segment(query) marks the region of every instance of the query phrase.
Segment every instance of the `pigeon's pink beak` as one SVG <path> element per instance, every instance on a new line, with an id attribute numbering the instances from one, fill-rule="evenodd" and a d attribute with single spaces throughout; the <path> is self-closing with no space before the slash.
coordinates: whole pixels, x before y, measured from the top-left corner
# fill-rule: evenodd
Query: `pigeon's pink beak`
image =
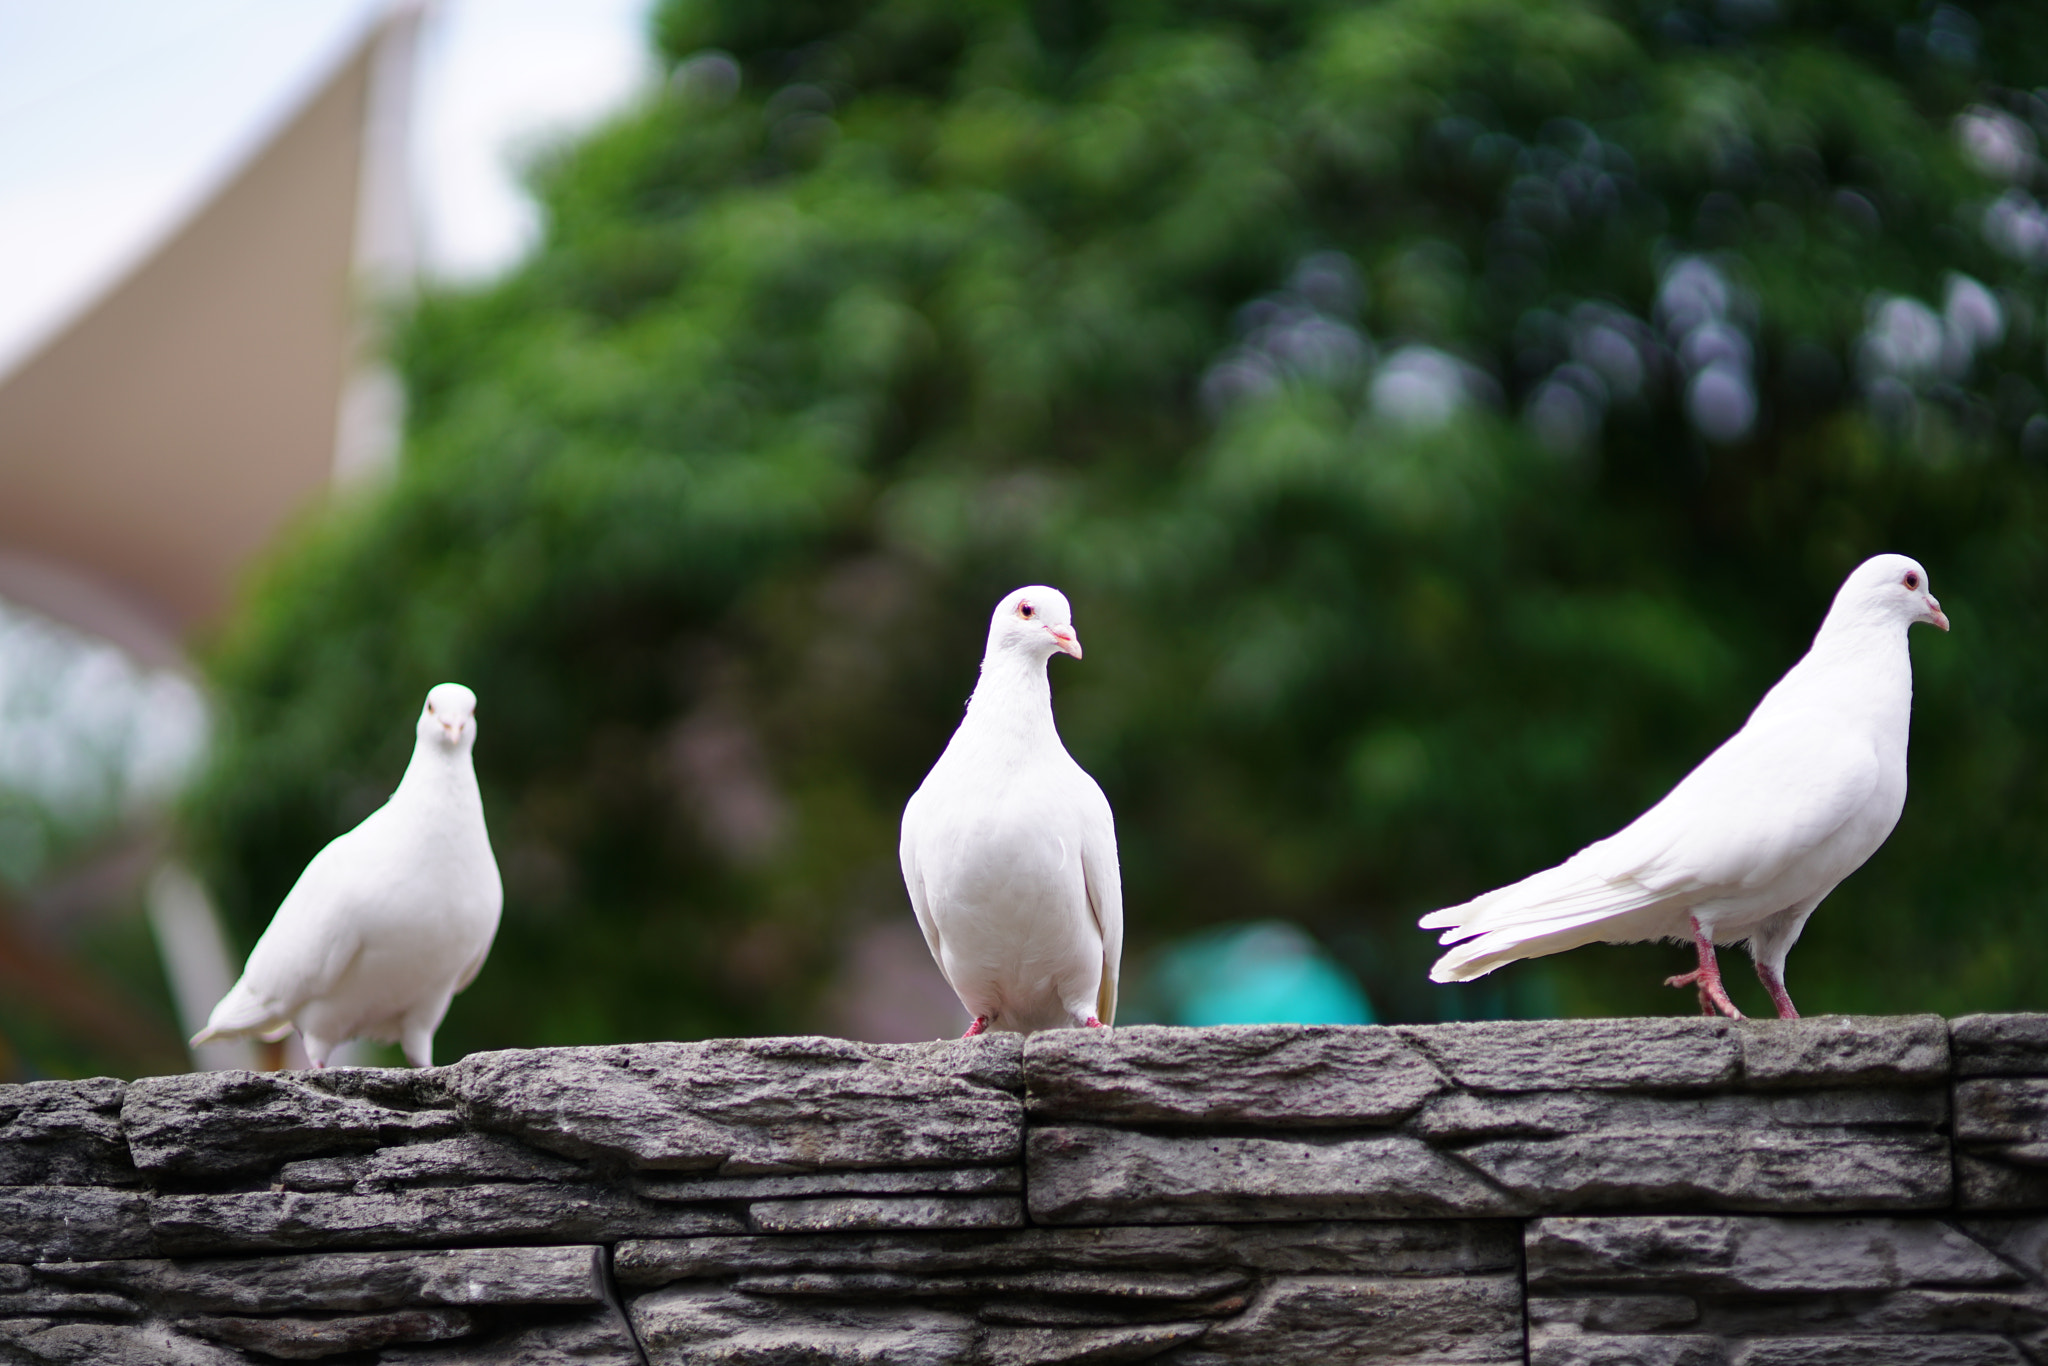
<path id="1" fill-rule="evenodd" d="M 1949 631 L 1950 625 L 1949 620 L 1943 612 L 1937 600 L 1930 595 L 1925 597 L 1929 615 L 1920 619 L 1927 621 L 1945 632 Z"/>
<path id="2" fill-rule="evenodd" d="M 1055 643 L 1058 650 L 1080 660 L 1083 656 L 1083 650 L 1076 634 L 1071 629 L 1047 628 Z"/>

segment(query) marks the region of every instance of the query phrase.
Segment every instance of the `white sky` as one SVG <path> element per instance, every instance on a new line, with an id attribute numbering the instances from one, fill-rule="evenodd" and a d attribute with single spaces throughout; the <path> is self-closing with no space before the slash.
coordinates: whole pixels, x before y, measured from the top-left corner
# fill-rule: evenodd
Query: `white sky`
<path id="1" fill-rule="evenodd" d="M 0 373 L 132 265 L 250 153 L 390 2 L 379 0 L 0 0 Z M 440 0 L 429 10 L 415 114 L 414 176 L 421 256 L 427 270 L 446 277 L 479 278 L 507 265 L 532 239 L 535 218 L 513 175 L 519 149 L 584 123 L 626 98 L 648 71 L 643 26 L 650 0 Z"/>

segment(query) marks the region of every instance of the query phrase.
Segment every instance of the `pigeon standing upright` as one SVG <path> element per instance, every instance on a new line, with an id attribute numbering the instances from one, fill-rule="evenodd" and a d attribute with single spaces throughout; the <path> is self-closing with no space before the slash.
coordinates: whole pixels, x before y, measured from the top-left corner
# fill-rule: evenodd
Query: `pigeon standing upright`
<path id="1" fill-rule="evenodd" d="M 214 1010 L 194 1043 L 259 1035 L 274 1042 L 297 1027 L 312 1063 L 322 1067 L 338 1044 L 358 1036 L 399 1043 L 412 1066 L 432 1066 L 432 1039 L 455 994 L 476 978 L 499 925 L 503 888 L 489 842 L 473 762 L 475 694 L 460 684 L 444 683 L 431 690 L 417 725 L 414 755 L 388 802 L 317 853 L 288 894 L 249 957 L 244 973 Z"/>
<path id="2" fill-rule="evenodd" d="M 1098 785 L 1067 753 L 1055 727 L 1046 667 L 1054 652 L 1082 658 L 1066 597 L 1050 587 L 1034 586 L 1014 590 L 994 609 L 978 682 L 960 726 L 903 813 L 900 858 L 908 894 L 931 953 L 972 1019 L 967 1038 L 989 1029 L 1020 1032 L 1113 1024 L 1123 932 L 1120 878 L 1112 810 Z"/>
<path id="3" fill-rule="evenodd" d="M 1434 982 L 1468 981 L 1516 959 L 1552 954 L 1588 943 L 1670 939 L 1695 945 L 1698 967 L 1666 984 L 1697 987 L 1703 1012 L 1739 1017 L 1722 984 L 1713 947 L 1746 940 L 1757 971 L 1782 1019 L 1799 1016 L 1783 982 L 1786 956 L 1821 899 L 1879 848 L 1898 821 L 1905 797 L 1912 682 L 1907 633 L 1914 622 L 1950 628 L 1919 563 L 1890 553 L 1864 561 L 1843 583 L 1807 654 L 1765 695 L 1742 728 L 1687 775 L 1664 799 L 1618 833 L 1591 845 L 1561 865 L 1421 919 L 1421 928 L 1446 930 L 1439 942 L 1456 945 L 1430 971 Z"/>

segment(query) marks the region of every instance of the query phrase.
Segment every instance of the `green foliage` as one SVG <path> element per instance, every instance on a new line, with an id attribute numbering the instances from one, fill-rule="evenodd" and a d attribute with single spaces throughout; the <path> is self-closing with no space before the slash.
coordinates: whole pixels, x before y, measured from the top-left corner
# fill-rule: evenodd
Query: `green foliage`
<path id="1" fill-rule="evenodd" d="M 2023 217 L 2041 171 L 2029 158 L 1993 177 L 1964 155 L 1969 126 L 2027 142 L 2048 104 L 2015 88 L 2048 56 L 2048 22 L 2021 4 L 1976 13 L 1879 3 L 1611 7 L 1582 0 L 1216 0 L 1195 4 L 1058 0 L 674 0 L 654 23 L 672 78 L 633 109 L 538 168 L 546 241 L 502 283 L 427 297 L 404 328 L 411 436 L 396 482 L 295 536 L 211 657 L 230 733 L 189 818 L 193 845 L 248 938 L 312 852 L 389 791 L 426 687 L 456 677 L 481 694 L 479 763 L 509 899 L 497 953 L 450 1019 L 444 1049 L 806 1028 L 849 928 L 906 911 L 894 866 L 895 821 L 970 690 L 989 605 L 1017 583 L 1053 581 L 1073 598 L 1088 660 L 1053 669 L 1063 734 L 1118 809 L 1134 951 L 1213 922 L 1283 917 L 1308 925 L 1365 978 L 1385 1018 L 1689 1009 L 1656 984 L 1683 956 L 1661 948 L 1586 949 L 1455 989 L 1428 988 L 1418 914 L 1545 866 L 1627 821 L 1724 737 L 1804 646 L 1846 570 L 1882 549 L 1921 557 L 1957 628 L 1914 643 L 1921 689 L 1910 801 L 1892 842 L 1829 901 L 1791 962 L 1794 992 L 1813 1011 L 2042 1007 L 2048 690 L 2040 277 L 1986 235 L 1995 199 Z M 2000 326 L 1969 331 L 1971 293 L 1939 318 L 1954 272 L 1984 285 Z"/>

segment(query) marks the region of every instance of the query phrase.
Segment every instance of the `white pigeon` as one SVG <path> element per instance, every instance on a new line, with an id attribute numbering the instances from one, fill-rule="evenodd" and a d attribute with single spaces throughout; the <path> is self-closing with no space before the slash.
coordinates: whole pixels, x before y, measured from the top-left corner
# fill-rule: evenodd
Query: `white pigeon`
<path id="1" fill-rule="evenodd" d="M 1123 933 L 1120 876 L 1112 810 L 1098 785 L 1067 753 L 1055 727 L 1046 666 L 1056 651 L 1082 658 L 1067 599 L 1051 587 L 1032 586 L 1013 591 L 994 609 L 978 682 L 959 728 L 903 813 L 899 856 L 909 897 L 933 958 L 973 1019 L 965 1038 L 990 1029 L 1016 1032 L 1113 1024 Z"/>
<path id="2" fill-rule="evenodd" d="M 1554 868 L 1421 919 L 1421 928 L 1446 930 L 1439 942 L 1456 945 L 1430 971 L 1435 982 L 1469 981 L 1516 959 L 1552 954 L 1588 943 L 1667 939 L 1695 944 L 1699 966 L 1666 984 L 1698 987 L 1703 1013 L 1741 1017 L 1722 985 L 1713 946 L 1744 941 L 1782 1019 L 1799 1016 L 1783 983 L 1786 957 L 1818 903 L 1883 844 L 1900 816 L 1907 788 L 1907 746 L 1912 683 L 1907 633 L 1916 621 L 1950 628 L 1919 563 L 1890 553 L 1868 559 L 1842 585 L 1807 654 L 1763 697 L 1744 726 L 1635 822 Z"/>
<path id="3" fill-rule="evenodd" d="M 502 905 L 502 882 L 490 847 L 473 762 L 475 694 L 458 683 L 442 683 L 431 690 L 417 725 L 414 753 L 396 790 L 383 806 L 321 850 L 306 867 L 253 949 L 243 973 L 192 1043 L 257 1035 L 274 1042 L 297 1027 L 312 1063 L 322 1067 L 338 1044 L 358 1036 L 399 1043 L 411 1065 L 432 1066 L 432 1038 L 455 995 L 476 977 L 494 940 Z"/>

